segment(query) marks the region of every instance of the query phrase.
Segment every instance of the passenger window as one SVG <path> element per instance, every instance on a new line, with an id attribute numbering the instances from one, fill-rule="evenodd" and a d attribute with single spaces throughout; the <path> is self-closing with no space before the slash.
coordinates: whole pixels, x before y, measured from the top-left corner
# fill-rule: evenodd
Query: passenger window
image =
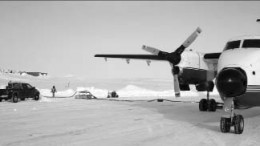
<path id="1" fill-rule="evenodd" d="M 12 84 L 8 84 L 7 88 L 10 89 L 13 87 Z"/>
<path id="2" fill-rule="evenodd" d="M 27 89 L 28 87 L 27 88 L 26 84 L 22 84 L 23 88 L 23 89 Z"/>
<path id="3" fill-rule="evenodd" d="M 13 88 L 16 89 L 20 89 L 20 85 L 18 84 L 13 84 Z"/>
<path id="4" fill-rule="evenodd" d="M 247 39 L 249 40 L 244 40 L 243 45 L 242 47 L 245 48 L 260 48 L 260 40 L 258 39 Z"/>
<path id="5" fill-rule="evenodd" d="M 31 85 L 27 84 L 27 88 L 31 89 L 33 87 Z"/>
<path id="6" fill-rule="evenodd" d="M 240 44 L 241 41 L 239 40 L 235 41 L 232 41 L 227 43 L 224 50 L 235 49 L 235 48 L 239 48 Z"/>

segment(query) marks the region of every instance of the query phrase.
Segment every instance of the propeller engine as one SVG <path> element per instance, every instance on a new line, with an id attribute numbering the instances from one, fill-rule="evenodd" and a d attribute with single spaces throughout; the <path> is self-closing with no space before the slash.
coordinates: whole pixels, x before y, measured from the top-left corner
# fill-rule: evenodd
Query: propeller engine
<path id="1" fill-rule="evenodd" d="M 178 75 L 179 75 L 179 71 L 180 71 L 178 66 L 175 65 L 178 65 L 180 63 L 181 59 L 181 55 L 184 51 L 185 49 L 191 45 L 201 32 L 202 30 L 198 27 L 177 49 L 173 52 L 169 53 L 169 52 L 162 51 L 156 48 L 151 47 L 143 45 L 142 49 L 152 54 L 157 55 L 160 57 L 165 58 L 165 60 L 169 61 L 172 67 L 172 72 L 174 80 L 174 87 L 175 95 L 176 97 L 180 97 L 180 91 Z"/>

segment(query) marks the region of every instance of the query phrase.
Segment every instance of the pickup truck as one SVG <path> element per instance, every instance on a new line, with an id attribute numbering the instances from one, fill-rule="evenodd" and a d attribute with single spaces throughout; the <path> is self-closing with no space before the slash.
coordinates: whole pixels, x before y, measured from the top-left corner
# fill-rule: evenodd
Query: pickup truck
<path id="1" fill-rule="evenodd" d="M 9 82 L 5 89 L 0 89 L 0 103 L 3 99 L 7 100 L 11 100 L 14 103 L 18 102 L 20 100 L 25 100 L 27 98 L 33 98 L 35 100 L 39 100 L 39 98 L 40 92 L 34 87 L 27 83 L 17 82 Z"/>

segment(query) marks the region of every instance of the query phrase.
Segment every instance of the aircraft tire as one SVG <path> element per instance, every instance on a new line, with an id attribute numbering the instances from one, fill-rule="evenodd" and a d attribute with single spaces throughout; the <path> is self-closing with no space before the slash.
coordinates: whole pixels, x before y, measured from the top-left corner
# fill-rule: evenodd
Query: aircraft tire
<path id="1" fill-rule="evenodd" d="M 242 115 L 236 115 L 234 118 L 234 128 L 235 134 L 242 134 L 244 129 L 244 120 Z"/>
<path id="2" fill-rule="evenodd" d="M 207 101 L 206 99 L 201 99 L 199 103 L 199 110 L 202 111 L 207 111 L 208 108 Z"/>
<path id="3" fill-rule="evenodd" d="M 215 100 L 214 99 L 210 99 L 208 105 L 208 110 L 211 111 L 215 112 L 217 107 L 217 104 Z"/>
<path id="4" fill-rule="evenodd" d="M 220 129 L 222 133 L 225 133 L 230 132 L 231 122 L 231 118 L 221 117 L 220 124 Z"/>
<path id="5" fill-rule="evenodd" d="M 2 102 L 2 98 L 0 98 L 0 102 Z"/>

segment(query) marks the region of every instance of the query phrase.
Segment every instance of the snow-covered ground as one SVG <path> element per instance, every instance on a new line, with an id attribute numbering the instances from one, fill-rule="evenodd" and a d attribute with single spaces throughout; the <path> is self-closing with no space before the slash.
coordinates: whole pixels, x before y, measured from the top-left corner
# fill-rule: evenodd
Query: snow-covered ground
<path id="1" fill-rule="evenodd" d="M 7 146 L 18 146 L 22 145 L 27 146 L 64 145 L 113 146 L 122 146 L 145 145 L 149 146 L 158 145 L 199 145 L 258 145 L 260 141 L 260 135 L 259 133 L 260 127 L 259 123 L 260 119 L 259 112 L 260 108 L 255 108 L 241 111 L 245 118 L 245 129 L 243 134 L 239 135 L 231 133 L 224 134 L 219 131 L 219 121 L 222 114 L 222 110 L 217 110 L 217 112 L 200 112 L 198 109 L 198 104 L 187 102 L 183 103 L 179 102 L 178 103 L 166 101 L 162 102 L 132 101 L 89 100 L 69 98 L 47 98 L 43 97 L 39 102 L 31 100 L 26 101 L 15 104 L 8 102 L 4 102 L 0 103 L 0 145 Z"/>
<path id="2" fill-rule="evenodd" d="M 244 133 L 240 135 L 230 133 L 224 134 L 220 132 L 219 127 L 220 116 L 224 114 L 220 108 L 217 112 L 200 112 L 198 109 L 198 101 L 206 96 L 204 92 L 199 93 L 194 90 L 193 86 L 190 92 L 181 92 L 182 97 L 175 99 L 173 89 L 168 89 L 169 85 L 169 81 L 157 80 L 154 81 L 150 80 L 134 81 L 129 84 L 125 81 L 119 81 L 107 82 L 103 84 L 99 83 L 88 84 L 87 86 L 80 84 L 74 88 L 67 87 L 63 89 L 59 88 L 56 97 L 67 97 L 65 98 L 51 98 L 52 94 L 47 87 L 51 87 L 51 81 L 56 81 L 63 85 L 64 78 L 57 79 L 49 77 L 43 77 L 37 78 L 28 76 L 0 75 L 1 86 L 3 89 L 9 80 L 16 81 L 28 82 L 36 87 L 41 93 L 41 99 L 38 101 L 29 100 L 16 103 L 4 102 L 0 102 L 0 146 L 13 146 L 22 145 L 26 146 L 35 145 L 69 145 L 108 146 L 159 145 L 252 145 L 258 145 L 260 142 L 260 128 L 259 124 L 260 118 L 259 114 L 260 108 L 254 108 L 246 110 L 236 111 L 245 117 L 245 126 Z M 87 90 L 100 99 L 95 100 L 75 99 L 74 96 L 80 90 Z M 117 92 L 120 97 L 113 99 L 106 99 L 108 90 L 97 85 L 109 86 L 111 88 L 117 88 Z M 218 94 L 215 89 L 211 97 L 221 102 Z M 156 102 L 158 98 L 168 99 L 163 102 Z M 75 82 L 70 80 L 71 85 Z M 170 102 L 172 101 L 183 101 L 181 102 Z M 154 87 L 148 85 L 153 85 Z"/>

